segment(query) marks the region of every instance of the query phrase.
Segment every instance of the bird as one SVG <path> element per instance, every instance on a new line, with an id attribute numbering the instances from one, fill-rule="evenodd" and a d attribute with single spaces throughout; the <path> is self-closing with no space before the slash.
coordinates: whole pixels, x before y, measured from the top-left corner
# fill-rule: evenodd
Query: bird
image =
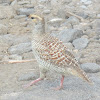
<path id="1" fill-rule="evenodd" d="M 40 77 L 38 79 L 34 80 L 30 83 L 25 86 L 28 87 L 29 87 L 41 80 L 42 80 L 46 77 L 46 73 L 49 71 L 54 71 L 56 73 L 60 74 L 62 76 L 60 84 L 61 85 L 57 87 L 56 90 L 59 90 L 63 88 L 64 77 L 68 75 L 73 75 L 79 77 L 84 80 L 88 82 L 89 83 L 93 83 L 89 78 L 85 72 L 81 69 L 80 65 L 77 60 L 76 60 L 74 56 L 69 50 L 63 43 L 62 41 L 55 37 L 51 35 L 49 34 L 51 33 L 46 33 L 45 30 L 45 21 L 44 17 L 40 17 L 40 16 L 34 14 L 30 14 L 29 17 L 31 19 L 34 24 L 34 28 L 32 34 L 32 47 L 33 53 L 39 65 L 40 75 Z"/>

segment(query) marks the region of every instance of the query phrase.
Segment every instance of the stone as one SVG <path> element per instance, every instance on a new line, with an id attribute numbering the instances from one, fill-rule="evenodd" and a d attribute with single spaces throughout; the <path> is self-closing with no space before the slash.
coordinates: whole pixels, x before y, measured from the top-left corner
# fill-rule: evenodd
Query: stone
<path id="1" fill-rule="evenodd" d="M 68 48 L 72 50 L 73 49 L 75 48 L 73 47 L 72 43 L 68 42 L 69 43 L 64 43 L 64 45 Z"/>
<path id="2" fill-rule="evenodd" d="M 8 32 L 9 34 L 18 35 L 23 35 L 24 37 L 24 33 L 26 35 L 27 34 L 30 34 L 31 30 L 31 29 L 32 28 L 28 27 L 29 23 L 27 19 L 29 19 L 29 18 L 24 16 L 20 16 L 20 18 L 17 17 L 16 19 L 14 18 L 10 20 L 11 22 L 9 26 Z M 32 26 L 31 25 L 31 27 L 32 27 Z M 30 36 L 31 35 L 29 35 L 29 36 Z"/>
<path id="3" fill-rule="evenodd" d="M 1 24 L 0 25 L 0 35 L 2 35 L 7 34 L 8 30 L 8 29 L 5 25 Z"/>
<path id="4" fill-rule="evenodd" d="M 99 34 L 100 36 L 100 19 L 97 19 L 92 22 L 92 26 L 95 30 L 98 36 Z"/>
<path id="5" fill-rule="evenodd" d="M 93 2 L 90 0 L 80 0 L 81 2 L 87 5 L 89 5 Z"/>
<path id="6" fill-rule="evenodd" d="M 0 43 L 12 44 L 10 42 L 12 41 L 10 41 L 13 37 L 13 36 L 9 34 L 5 35 L 1 35 L 0 38 Z"/>
<path id="7" fill-rule="evenodd" d="M 0 60 L 3 60 L 1 59 L 5 56 L 4 55 L 0 55 Z"/>
<path id="8" fill-rule="evenodd" d="M 38 2 L 43 3 L 45 3 L 49 1 L 47 0 L 38 0 Z"/>
<path id="9" fill-rule="evenodd" d="M 86 9 L 88 8 L 84 5 L 79 6 L 84 9 Z"/>
<path id="10" fill-rule="evenodd" d="M 30 1 L 32 5 L 36 5 L 37 4 L 37 0 L 30 0 Z"/>
<path id="11" fill-rule="evenodd" d="M 84 35 L 80 38 L 88 38 L 86 39 L 90 38 L 86 35 Z"/>
<path id="12" fill-rule="evenodd" d="M 73 44 L 75 48 L 80 50 L 86 48 L 89 42 L 90 41 L 86 38 L 77 38 L 79 39 L 75 39 L 72 44 Z"/>
<path id="13" fill-rule="evenodd" d="M 22 56 L 15 54 L 14 55 L 10 55 L 9 58 L 11 60 L 22 60 Z"/>
<path id="14" fill-rule="evenodd" d="M 11 6 L 13 6 L 17 4 L 17 0 L 13 0 L 11 4 Z"/>
<path id="15" fill-rule="evenodd" d="M 68 4 L 72 2 L 72 0 L 63 0 L 63 4 Z"/>
<path id="16" fill-rule="evenodd" d="M 31 42 L 31 37 L 28 35 L 22 35 L 16 36 L 16 34 L 14 38 L 12 38 L 12 45 L 17 45 L 21 43 L 24 43 Z"/>
<path id="17" fill-rule="evenodd" d="M 7 54 L 7 51 L 9 47 L 9 45 L 5 43 L 0 43 L 0 55 Z"/>
<path id="18" fill-rule="evenodd" d="M 9 4 L 13 1 L 15 0 L 0 0 L 0 3 L 8 3 Z"/>
<path id="19" fill-rule="evenodd" d="M 83 35 L 83 31 L 82 30 L 74 29 L 65 29 L 63 30 L 59 33 L 59 34 L 58 38 L 64 42 L 66 43 L 67 42 L 72 42 L 73 40 L 78 38 L 82 36 Z"/>
<path id="20" fill-rule="evenodd" d="M 6 43 L 6 38 L 5 40 L 4 36 L 0 36 L 0 43 Z M 7 40 L 7 42 L 8 42 L 8 41 Z"/>
<path id="21" fill-rule="evenodd" d="M 96 63 L 100 65 L 100 57 L 99 57 L 97 58 L 96 59 Z"/>
<path id="22" fill-rule="evenodd" d="M 28 23 L 26 22 L 24 22 L 19 24 L 23 27 L 27 27 Z"/>
<path id="23" fill-rule="evenodd" d="M 96 19 L 96 15 L 97 17 L 96 13 L 91 13 L 87 15 L 89 16 L 87 17 L 91 20 L 89 21 L 93 21 L 93 19 Z"/>
<path id="24" fill-rule="evenodd" d="M 9 54 L 21 54 L 32 51 L 31 43 L 29 42 L 27 43 L 21 43 L 17 45 L 11 46 L 8 50 Z"/>
<path id="25" fill-rule="evenodd" d="M 97 14 L 97 18 L 100 19 L 100 14 Z"/>
<path id="26" fill-rule="evenodd" d="M 34 7 L 32 8 L 21 8 L 17 10 L 17 14 L 20 15 L 28 15 L 34 13 Z"/>
<path id="27" fill-rule="evenodd" d="M 77 15 L 82 17 L 86 19 L 87 17 L 88 19 L 88 14 L 85 12 L 81 11 L 77 13 Z M 83 6 L 80 7 L 87 9 L 87 7 L 83 5 Z"/>
<path id="28" fill-rule="evenodd" d="M 91 26 L 88 24 L 83 22 L 78 25 L 74 25 L 73 28 L 78 29 L 85 31 L 89 30 L 90 28 L 91 30 Z"/>
<path id="29" fill-rule="evenodd" d="M 30 4 L 30 2 L 28 1 L 19 1 L 18 3 L 19 5 Z"/>
<path id="30" fill-rule="evenodd" d="M 24 53 L 22 56 L 23 59 L 35 59 L 33 52 L 27 52 L 29 53 Z"/>
<path id="31" fill-rule="evenodd" d="M 73 27 L 71 24 L 66 21 L 60 26 L 65 27 L 69 29 L 72 29 Z"/>
<path id="32" fill-rule="evenodd" d="M 66 14 L 64 10 L 65 9 L 60 9 L 62 8 L 58 9 L 57 15 L 60 19 L 61 18 L 65 19 L 66 18 Z"/>
<path id="33" fill-rule="evenodd" d="M 35 7 L 33 3 L 28 3 L 30 4 L 25 4 L 25 8 L 34 8 Z M 36 9 L 35 10 L 36 12 Z"/>
<path id="34" fill-rule="evenodd" d="M 86 5 L 90 5 L 92 2 L 93 1 L 89 1 L 85 2 Z"/>
<path id="35" fill-rule="evenodd" d="M 50 27 L 54 28 L 58 28 L 64 21 L 64 19 L 60 18 L 55 18 L 48 21 L 48 28 L 47 26 L 48 30 Z"/>
<path id="36" fill-rule="evenodd" d="M 80 23 L 78 18 L 77 18 L 73 16 L 72 16 L 68 18 L 67 21 L 68 25 L 70 23 L 72 25 L 76 25 Z"/>
<path id="37" fill-rule="evenodd" d="M 6 60 L 22 60 L 22 56 L 15 54 L 13 55 L 8 55 L 10 56 L 5 55 L 3 58 L 4 62 Z"/>
<path id="38" fill-rule="evenodd" d="M 100 72 L 100 65 L 99 65 L 95 63 L 85 63 L 81 64 L 81 67 L 85 72 L 90 73 L 95 73 Z"/>
<path id="39" fill-rule="evenodd" d="M 53 6 L 57 5 L 58 0 L 51 0 L 51 5 Z"/>
<path id="40" fill-rule="evenodd" d="M 9 45 L 10 46 L 15 42 L 12 40 L 16 39 L 16 35 L 7 34 L 5 35 L 0 36 L 0 43 L 5 43 Z"/>
<path id="41" fill-rule="evenodd" d="M 73 49 L 72 55 L 73 54 L 74 55 L 76 60 L 79 61 L 80 64 L 80 59 L 82 55 L 79 51 L 78 49 Z"/>
<path id="42" fill-rule="evenodd" d="M 44 10 L 43 13 L 46 14 L 50 14 L 51 11 L 49 10 Z"/>
<path id="43" fill-rule="evenodd" d="M 11 6 L 0 6 L 0 19 L 11 18 L 13 18 L 15 14 L 15 12 Z"/>
<path id="44" fill-rule="evenodd" d="M 84 63 L 93 62 L 91 63 L 96 63 L 95 59 L 96 60 L 94 57 L 88 56 L 89 57 L 81 58 L 79 60 L 80 64 Z"/>
<path id="45" fill-rule="evenodd" d="M 58 23 L 62 23 L 64 20 L 61 18 L 56 18 L 49 20 L 48 23 L 53 24 Z"/>
<path id="46" fill-rule="evenodd" d="M 95 30 L 93 29 L 87 29 L 85 32 L 86 36 L 87 34 L 89 38 L 93 38 L 96 34 Z"/>
<path id="47" fill-rule="evenodd" d="M 13 17 L 16 19 L 26 18 L 26 15 L 17 15 Z"/>
<path id="48" fill-rule="evenodd" d="M 28 72 L 30 73 L 21 74 L 23 75 L 19 76 L 18 81 L 27 81 L 36 79 L 36 74 L 35 76 L 34 72 Z"/>
<path id="49" fill-rule="evenodd" d="M 18 8 L 18 4 L 17 0 L 15 0 L 11 3 L 12 8 L 14 8 L 15 12 Z"/>

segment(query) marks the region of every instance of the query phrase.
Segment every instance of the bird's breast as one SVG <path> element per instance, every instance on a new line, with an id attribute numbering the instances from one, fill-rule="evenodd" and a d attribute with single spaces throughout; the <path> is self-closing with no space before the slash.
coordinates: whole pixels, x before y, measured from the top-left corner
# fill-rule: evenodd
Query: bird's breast
<path id="1" fill-rule="evenodd" d="M 42 66 L 39 66 L 43 69 L 46 69 L 48 71 L 55 72 L 59 74 L 61 74 L 65 76 L 72 74 L 70 73 L 70 69 L 61 67 L 54 65 L 49 62 L 47 62 L 44 60 L 40 59 L 39 65 L 40 64 Z"/>

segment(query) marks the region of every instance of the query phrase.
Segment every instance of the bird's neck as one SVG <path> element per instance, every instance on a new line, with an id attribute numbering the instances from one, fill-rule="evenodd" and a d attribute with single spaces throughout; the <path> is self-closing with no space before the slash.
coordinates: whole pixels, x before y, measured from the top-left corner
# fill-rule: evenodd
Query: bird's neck
<path id="1" fill-rule="evenodd" d="M 45 32 L 45 23 L 44 22 L 40 22 L 42 23 L 35 24 L 32 36 L 33 39 L 38 40 L 40 40 L 43 36 L 44 38 Z"/>

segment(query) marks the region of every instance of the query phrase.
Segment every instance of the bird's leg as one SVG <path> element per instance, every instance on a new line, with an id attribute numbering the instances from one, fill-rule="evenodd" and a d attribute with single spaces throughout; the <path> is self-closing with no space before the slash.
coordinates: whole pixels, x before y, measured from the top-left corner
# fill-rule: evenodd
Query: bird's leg
<path id="1" fill-rule="evenodd" d="M 28 84 L 23 86 L 25 87 L 26 88 L 27 88 L 40 81 L 41 80 L 43 79 L 41 78 L 37 78 L 39 79 L 34 80 Z"/>
<path id="2" fill-rule="evenodd" d="M 33 81 L 26 85 L 23 86 L 26 88 L 28 88 L 29 87 L 42 80 L 46 77 L 46 70 L 45 72 L 42 68 L 40 71 L 40 77 L 35 80 L 33 80 Z"/>
<path id="3" fill-rule="evenodd" d="M 55 90 L 59 90 L 63 88 L 64 76 L 62 75 L 60 86 L 54 89 Z"/>

